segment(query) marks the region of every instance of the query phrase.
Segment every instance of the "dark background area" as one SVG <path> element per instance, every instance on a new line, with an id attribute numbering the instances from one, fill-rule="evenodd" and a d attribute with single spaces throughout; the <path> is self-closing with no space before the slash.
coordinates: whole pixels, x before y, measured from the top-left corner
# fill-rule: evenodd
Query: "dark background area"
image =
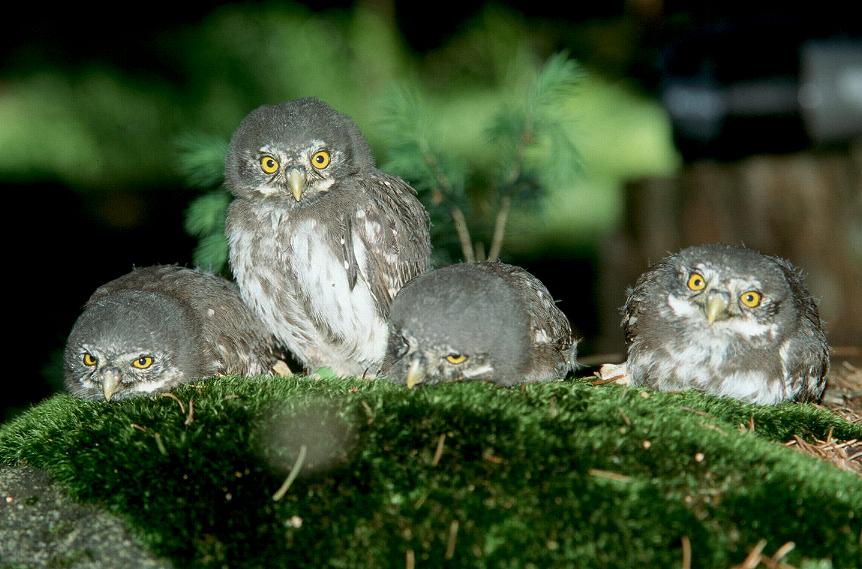
<path id="1" fill-rule="evenodd" d="M 16 366 L 4 378 L 5 388 L 0 395 L 0 418 L 61 388 L 58 353 L 82 305 L 97 286 L 128 271 L 134 266 L 176 262 L 189 265 L 196 241 L 183 230 L 185 209 L 195 194 L 185 186 L 172 163 L 138 181 L 121 180 L 95 191 L 25 169 L 0 171 L 0 186 L 12 226 L 6 229 L 9 302 L 7 336 L 13 339 Z M 851 17 L 849 3 L 819 3 L 798 7 L 781 4 L 710 2 L 691 7 L 689 3 L 638 0 L 627 2 L 572 3 L 560 10 L 548 4 L 522 1 L 494 4 L 520 17 L 535 34 L 533 41 L 543 56 L 563 48 L 590 70 L 614 81 L 627 81 L 645 97 L 667 104 L 666 95 L 675 84 L 695 84 L 708 93 L 751 82 L 799 86 L 801 46 L 816 38 L 838 39 L 859 45 L 860 19 Z M 145 83 L 152 80 L 192 92 L 197 88 L 169 51 L 176 45 L 165 39 L 201 24 L 221 3 L 171 3 L 117 15 L 116 10 L 66 6 L 30 13 L 6 14 L 0 27 L 0 101 L 16 81 L 41 73 L 74 75 L 96 66 L 115 67 Z M 794 99 L 784 107 L 769 112 L 745 111 L 715 119 L 711 128 L 692 128 L 669 110 L 674 142 L 684 165 L 706 159 L 727 162 L 755 154 L 794 153 L 817 147 L 818 151 L 844 152 L 854 139 L 814 141 Z M 544 281 L 585 340 L 583 354 L 596 353 L 602 331 L 599 298 L 602 237 L 542 256 L 533 252 L 504 255 L 506 261 L 524 265 Z M 470 0 L 456 3 L 357 3 L 394 22 L 408 49 L 419 60 L 455 40 L 490 4 Z M 323 13 L 350 13 L 357 5 L 345 2 L 303 3 L 307 10 Z M 116 169 L 125 169 L 136 155 L 116 155 Z M 120 131 L 137 129 L 136 124 L 122 124 Z M 272 8 L 273 4 L 246 4 L 250 7 Z"/>

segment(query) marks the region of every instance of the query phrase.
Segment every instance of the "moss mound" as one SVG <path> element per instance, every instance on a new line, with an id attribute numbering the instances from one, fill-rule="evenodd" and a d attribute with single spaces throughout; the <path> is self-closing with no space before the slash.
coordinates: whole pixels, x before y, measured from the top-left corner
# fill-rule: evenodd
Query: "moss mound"
<path id="1" fill-rule="evenodd" d="M 690 542 L 694 566 L 725 568 L 742 561 L 762 538 L 769 554 L 790 540 L 797 545 L 785 561 L 796 565 L 862 567 L 862 479 L 779 444 L 794 436 L 843 439 L 862 438 L 862 427 L 812 405 L 754 406 L 693 393 L 664 394 L 617 386 L 594 386 L 582 381 L 561 381 L 507 390 L 483 383 L 457 384 L 411 391 L 379 381 L 221 378 L 177 389 L 174 398 L 164 396 L 108 404 L 55 396 L 0 428 L 0 463 L 27 464 L 46 470 L 76 498 L 122 515 L 154 551 L 181 566 L 272 567 L 492 566 L 497 567 L 679 567 L 684 537 Z"/>

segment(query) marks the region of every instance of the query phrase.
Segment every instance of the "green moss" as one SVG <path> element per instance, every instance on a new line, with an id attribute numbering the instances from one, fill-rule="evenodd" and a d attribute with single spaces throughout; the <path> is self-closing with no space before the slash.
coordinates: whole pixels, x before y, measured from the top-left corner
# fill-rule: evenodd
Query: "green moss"
<path id="1" fill-rule="evenodd" d="M 507 390 L 476 382 L 409 391 L 384 382 L 353 380 L 266 379 L 248 380 L 223 378 L 176 390 L 184 408 L 167 396 L 108 404 L 54 397 L 0 428 L 0 461 L 10 464 L 25 462 L 48 471 L 80 500 L 97 503 L 125 516 L 155 552 L 185 566 L 275 567 L 302 564 L 318 567 L 403 567 L 409 555 L 421 566 L 449 564 L 482 567 L 679 567 L 683 535 L 689 537 L 697 567 L 726 567 L 740 562 L 761 538 L 768 541 L 765 551 L 771 554 L 788 540 L 797 543 L 789 562 L 830 561 L 835 568 L 861 566 L 862 479 L 780 445 L 794 434 L 806 437 L 862 438 L 862 428 L 813 405 L 753 406 L 692 393 L 668 394 L 568 380 Z M 301 473 L 281 500 L 272 499 L 304 447 L 306 451 Z"/>

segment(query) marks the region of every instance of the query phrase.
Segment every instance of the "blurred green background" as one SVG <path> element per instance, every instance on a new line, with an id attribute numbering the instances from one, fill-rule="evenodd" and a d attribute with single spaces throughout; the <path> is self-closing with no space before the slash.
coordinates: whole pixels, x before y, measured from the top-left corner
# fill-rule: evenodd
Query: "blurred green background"
<path id="1" fill-rule="evenodd" d="M 202 193 L 189 182 L 195 168 L 182 170 L 180 156 L 188 141 L 226 140 L 247 112 L 259 105 L 304 96 L 316 96 L 354 118 L 370 142 L 380 165 L 387 165 L 386 100 L 397 89 L 417 93 L 427 106 L 431 136 L 440 147 L 471 160 L 480 174 L 496 167 L 487 129 L 495 113 L 518 99 L 548 59 L 561 51 L 578 63 L 582 75 L 560 109 L 577 154 L 560 153 L 558 160 L 577 163 L 576 174 L 550 185 L 535 207 L 514 207 L 501 259 L 526 266 L 548 285 L 584 340 L 585 354 L 598 330 L 596 260 L 605 237 L 622 223 L 624 180 L 673 174 L 682 163 L 673 143 L 671 123 L 658 98 L 660 53 L 669 37 L 711 14 L 652 0 L 585 3 L 559 8 L 526 2 L 398 3 L 391 1 L 151 5 L 123 16 L 108 15 L 98 8 L 67 7 L 30 17 L 8 17 L 3 25 L 0 77 L 0 180 L 11 219 L 7 263 L 12 309 L 8 316 L 18 368 L 6 377 L 0 416 L 61 388 L 59 351 L 82 305 L 97 286 L 138 266 L 156 263 L 191 264 L 196 240 L 183 231 L 186 208 Z"/>

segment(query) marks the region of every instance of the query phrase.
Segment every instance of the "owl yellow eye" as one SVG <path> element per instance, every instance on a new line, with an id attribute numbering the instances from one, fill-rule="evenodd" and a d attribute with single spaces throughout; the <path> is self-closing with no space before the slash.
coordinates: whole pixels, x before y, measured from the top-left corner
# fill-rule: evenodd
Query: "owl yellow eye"
<path id="1" fill-rule="evenodd" d="M 758 292 L 753 290 L 743 293 L 740 297 L 742 303 L 746 306 L 750 308 L 754 308 L 760 305 L 762 299 L 762 295 Z"/>
<path id="2" fill-rule="evenodd" d="M 706 284 L 704 277 L 700 274 L 696 272 L 692 272 L 687 282 L 688 288 L 694 291 L 698 291 L 705 288 Z"/>
<path id="3" fill-rule="evenodd" d="M 273 174 L 278 170 L 279 166 L 279 162 L 270 156 L 265 156 L 261 158 L 260 163 L 261 169 L 267 174 Z"/>
<path id="4" fill-rule="evenodd" d="M 446 357 L 446 359 L 449 363 L 457 365 L 462 363 L 467 360 L 467 356 L 460 354 L 451 354 Z"/>
<path id="5" fill-rule="evenodd" d="M 150 356 L 142 356 L 132 362 L 132 366 L 138 369 L 146 369 L 152 366 L 154 362 L 154 358 Z"/>
<path id="6" fill-rule="evenodd" d="M 98 361 L 97 359 L 88 352 L 84 352 L 82 360 L 84 365 L 90 367 L 96 366 Z"/>
<path id="7" fill-rule="evenodd" d="M 321 150 L 314 154 L 311 159 L 311 162 L 314 167 L 318 169 L 325 169 L 329 165 L 331 160 L 330 153 L 325 150 Z"/>

